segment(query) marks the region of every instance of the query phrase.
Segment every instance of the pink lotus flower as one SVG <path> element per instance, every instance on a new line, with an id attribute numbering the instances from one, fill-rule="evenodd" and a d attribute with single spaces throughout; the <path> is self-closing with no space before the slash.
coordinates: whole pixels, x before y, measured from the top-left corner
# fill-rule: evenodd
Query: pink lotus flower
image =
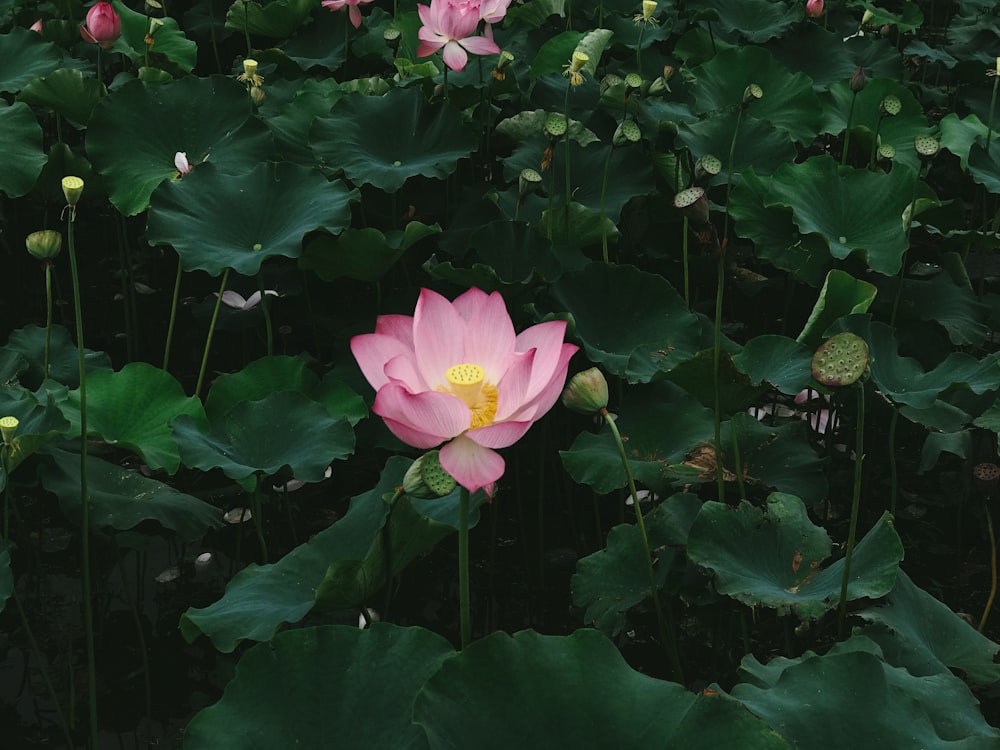
<path id="1" fill-rule="evenodd" d="M 807 0 L 805 8 L 805 11 L 807 15 L 814 18 L 822 16 L 824 12 L 824 0 Z"/>
<path id="2" fill-rule="evenodd" d="M 111 4 L 103 1 L 95 4 L 86 15 L 86 26 L 80 26 L 81 35 L 86 41 L 99 44 L 103 49 L 110 49 L 114 43 L 121 35 L 121 20 L 119 14 L 115 12 Z"/>
<path id="3" fill-rule="evenodd" d="M 448 67 L 457 72 L 462 70 L 468 62 L 467 52 L 480 55 L 489 54 L 497 54 L 501 51 L 492 39 L 473 35 L 481 20 L 479 0 L 431 0 L 430 6 L 418 5 L 418 13 L 423 25 L 418 32 L 418 37 L 421 41 L 416 54 L 421 57 L 430 56 L 443 47 L 442 57 Z"/>
<path id="4" fill-rule="evenodd" d="M 372 2 L 372 0 L 323 0 L 321 5 L 328 8 L 332 11 L 340 10 L 345 7 L 349 7 L 349 20 L 355 28 L 359 28 L 362 21 L 362 15 L 360 11 L 359 5 Z"/>
<path id="5" fill-rule="evenodd" d="M 179 176 L 182 176 L 187 174 L 193 169 L 189 163 L 185 152 L 176 152 L 174 160 L 174 164 Z"/>
<path id="6" fill-rule="evenodd" d="M 413 317 L 401 315 L 379 316 L 374 333 L 355 336 L 350 344 L 364 376 L 377 392 L 373 409 L 400 440 L 419 449 L 431 449 L 445 442 L 439 453 L 440 465 L 470 492 L 484 487 L 492 496 L 493 484 L 504 474 L 505 462 L 493 449 L 512 446 L 557 401 L 566 378 L 568 362 L 578 347 L 563 342 L 566 327 L 563 321 L 542 322 L 516 335 L 501 295 L 471 288 L 452 303 L 428 289 L 422 289 Z"/>
<path id="7" fill-rule="evenodd" d="M 30 28 L 30 30 L 40 34 L 43 33 L 43 21 L 40 17 Z"/>

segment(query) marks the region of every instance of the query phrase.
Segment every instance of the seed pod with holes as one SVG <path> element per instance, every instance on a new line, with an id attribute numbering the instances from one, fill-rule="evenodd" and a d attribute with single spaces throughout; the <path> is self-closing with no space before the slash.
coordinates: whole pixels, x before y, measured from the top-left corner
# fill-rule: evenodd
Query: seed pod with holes
<path id="1" fill-rule="evenodd" d="M 565 134 L 568 126 L 567 120 L 562 114 L 553 113 L 548 116 L 544 124 L 544 129 L 547 135 L 553 138 L 559 138 Z"/>
<path id="2" fill-rule="evenodd" d="M 993 492 L 1000 483 L 1000 466 L 994 463 L 987 462 L 978 464 L 973 468 L 973 475 L 976 487 L 982 492 L 987 494 Z"/>
<path id="3" fill-rule="evenodd" d="M 638 142 L 641 138 L 641 130 L 636 122 L 629 120 L 624 120 L 618 127 L 613 137 L 613 144 L 618 147 Z"/>
<path id="4" fill-rule="evenodd" d="M 707 178 L 711 178 L 717 176 L 721 172 L 722 166 L 721 160 L 710 154 L 704 154 L 695 162 L 695 179 L 699 181 Z"/>
<path id="5" fill-rule="evenodd" d="M 695 226 L 703 226 L 709 223 L 709 207 L 706 193 L 703 188 L 696 186 L 681 191 L 674 196 L 674 207 L 681 211 Z"/>
<path id="6" fill-rule="evenodd" d="M 940 148 L 940 144 L 938 140 L 928 135 L 916 136 L 914 143 L 914 147 L 921 159 L 929 159 L 935 156 L 938 152 Z"/>
<path id="7" fill-rule="evenodd" d="M 410 467 L 404 475 L 403 486 L 405 492 L 412 497 L 428 499 L 444 497 L 451 493 L 457 487 L 455 479 L 441 467 L 439 459 L 439 451 L 432 450 L 417 459 Z"/>
<path id="8" fill-rule="evenodd" d="M 866 342 L 858 335 L 848 332 L 844 332 L 827 339 L 815 352 L 811 361 L 811 373 L 813 378 L 822 385 L 833 387 L 847 386 L 857 382 L 865 373 L 870 361 L 870 355 Z"/>

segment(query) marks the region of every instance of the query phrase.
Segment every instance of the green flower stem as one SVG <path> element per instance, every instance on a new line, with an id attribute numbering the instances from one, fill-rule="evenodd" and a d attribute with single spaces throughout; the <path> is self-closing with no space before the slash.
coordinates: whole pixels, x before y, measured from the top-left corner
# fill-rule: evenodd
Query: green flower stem
<path id="1" fill-rule="evenodd" d="M 464 486 L 460 490 L 458 542 L 459 570 L 461 648 L 467 647 L 471 641 L 470 586 L 469 555 L 469 517 L 470 493 Z"/>
<path id="2" fill-rule="evenodd" d="M 991 584 L 990 593 L 983 613 L 977 628 L 978 632 L 982 633 L 988 620 L 997 592 L 997 547 L 995 533 L 991 514 L 987 503 L 984 507 L 987 520 L 987 526 L 991 547 Z"/>
<path id="3" fill-rule="evenodd" d="M 227 267 L 224 272 L 218 293 L 217 300 L 213 312 L 204 348 L 197 382 L 194 394 L 195 397 L 199 397 L 203 383 L 211 344 L 222 300 L 222 296 L 225 290 L 228 278 L 231 269 Z"/>
<path id="4" fill-rule="evenodd" d="M 87 426 L 86 375 L 82 314 L 79 277 L 75 249 L 74 225 L 75 219 L 75 206 L 68 210 L 67 234 L 72 283 L 74 294 L 74 308 L 77 344 L 80 403 L 80 477 L 81 505 L 81 556 L 82 590 L 88 673 L 88 698 L 90 741 L 93 748 L 98 748 L 97 695 L 96 664 L 95 653 L 90 566 L 89 529 L 90 501 L 87 474 L 87 457 L 88 453 Z"/>
<path id="5" fill-rule="evenodd" d="M 909 241 L 918 189 L 920 182 L 920 169 L 918 168 L 911 193 L 911 199 L 909 205 L 907 219 L 905 226 L 905 235 L 907 242 L 907 247 L 904 251 L 901 260 L 901 265 L 898 278 L 898 282 L 893 303 L 890 319 L 890 326 L 895 326 L 896 318 L 906 271 L 906 264 L 909 245 Z"/>
<path id="6" fill-rule="evenodd" d="M 689 265 L 689 220 L 687 216 L 684 216 L 682 226 L 682 254 L 683 266 L 684 288 L 684 297 L 686 309 L 690 310 L 690 288 Z"/>
<path id="7" fill-rule="evenodd" d="M 838 608 L 838 638 L 843 639 L 846 619 L 846 613 L 848 586 L 850 579 L 852 560 L 855 544 L 861 492 L 864 448 L 865 407 L 864 385 L 859 383 L 856 387 L 857 393 L 857 414 L 854 481 L 850 524 L 844 562 L 844 570 L 842 578 L 840 597 Z"/>
<path id="8" fill-rule="evenodd" d="M 261 488 L 263 481 L 263 473 L 259 471 L 255 473 L 255 484 L 252 496 L 252 513 L 254 525 L 260 548 L 263 564 L 268 564 L 268 552 L 263 530 L 262 506 L 261 497 Z"/>
<path id="9" fill-rule="evenodd" d="M 672 614 L 669 609 L 665 611 L 661 604 L 653 566 L 653 561 L 640 504 L 628 459 L 621 436 L 613 418 L 605 407 L 600 413 L 610 428 L 619 452 L 623 468 L 626 475 L 646 560 L 650 589 L 660 631 L 661 638 L 668 653 L 675 680 L 683 684 L 684 680 Z"/>
<path id="10" fill-rule="evenodd" d="M 643 35 L 646 23 L 641 21 L 639 25 L 640 26 L 639 30 L 638 39 L 636 50 L 636 57 L 637 73 L 642 77 L 641 58 L 641 48 Z"/>
<path id="11" fill-rule="evenodd" d="M 841 166 L 847 165 L 846 164 L 850 140 L 850 135 L 853 119 L 853 114 L 857 97 L 857 92 L 852 92 L 852 98 L 849 110 L 845 134 L 845 138 L 842 150 L 841 161 L 840 160 Z"/>
<path id="12" fill-rule="evenodd" d="M 10 452 L 10 445 L 0 445 L 0 466 L 2 466 L 4 477 L 4 493 L 3 516 L 2 537 L 0 537 L 0 542 L 9 537 L 9 516 L 11 500 L 9 462 Z"/>
<path id="13" fill-rule="evenodd" d="M 249 31 L 249 15 L 248 8 L 249 4 L 248 0 L 243 0 L 244 18 L 244 31 L 247 50 L 247 57 L 252 59 L 252 49 Z"/>
<path id="14" fill-rule="evenodd" d="M 168 367 L 173 335 L 174 331 L 179 300 L 179 294 L 183 271 L 180 256 L 178 256 L 177 270 L 172 298 L 169 320 L 164 353 L 163 364 L 163 369 L 166 371 Z"/>
<path id="15" fill-rule="evenodd" d="M 258 289 L 261 296 L 260 303 L 262 310 L 265 323 L 267 350 L 267 356 L 273 356 L 273 327 L 263 280 L 262 272 L 258 271 L 257 277 L 258 285 Z"/>
<path id="16" fill-rule="evenodd" d="M 725 256 L 723 251 L 718 257 L 717 268 L 717 282 L 713 344 L 714 437 L 714 446 L 718 499 L 719 503 L 725 501 L 724 453 L 722 448 L 721 423 L 721 325 L 724 289 L 725 283 Z"/>
<path id="17" fill-rule="evenodd" d="M 600 197 L 600 220 L 602 239 L 602 250 L 603 260 L 605 264 L 609 264 L 609 256 L 607 232 L 605 223 L 606 211 L 606 192 L 610 162 L 614 151 L 614 144 L 610 148 L 604 165 L 602 185 Z"/>
<path id="18" fill-rule="evenodd" d="M 46 299 L 46 329 L 44 351 L 43 378 L 49 378 L 49 367 L 50 341 L 52 324 L 53 306 L 52 281 L 52 262 L 47 260 L 44 264 Z"/>
<path id="19" fill-rule="evenodd" d="M 570 147 L 570 92 L 572 88 L 572 77 L 567 84 L 564 103 L 564 114 L 566 122 L 566 130 L 564 136 L 565 184 L 565 192 L 566 210 L 565 214 L 566 242 L 570 241 L 570 213 L 571 189 L 571 170 Z"/>
<path id="20" fill-rule="evenodd" d="M 995 76 L 992 90 L 990 106 L 988 116 L 987 129 L 987 137 L 985 147 L 987 155 L 989 154 L 990 145 L 992 136 L 995 110 L 996 106 L 998 90 L 998 85 L 1000 85 L 1000 76 Z"/>
<path id="21" fill-rule="evenodd" d="M 876 159 L 878 151 L 878 143 L 881 125 L 884 118 L 879 116 L 873 138 L 868 167 L 870 170 L 874 170 L 876 165 Z"/>

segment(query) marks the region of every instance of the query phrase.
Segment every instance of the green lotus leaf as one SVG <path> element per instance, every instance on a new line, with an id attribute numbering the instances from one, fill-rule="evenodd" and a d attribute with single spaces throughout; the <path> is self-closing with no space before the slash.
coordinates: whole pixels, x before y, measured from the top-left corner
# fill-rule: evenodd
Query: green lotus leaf
<path id="1" fill-rule="evenodd" d="M 680 463 L 692 449 L 711 438 L 714 432 L 712 412 L 699 404 L 694 398 L 672 383 L 657 383 L 648 387 L 629 390 L 629 397 L 617 411 L 617 425 L 628 446 L 630 468 L 636 480 L 661 494 L 667 494 L 672 478 L 671 465 Z M 605 494 L 626 485 L 627 481 L 618 449 L 607 427 L 597 434 L 584 432 L 577 436 L 569 450 L 559 452 L 565 468 L 576 482 L 589 485 L 598 493 Z"/>
<path id="2" fill-rule="evenodd" d="M 811 382 L 810 367 L 811 349 L 794 340 L 780 335 L 762 335 L 751 338 L 740 352 L 733 357 L 733 361 L 739 371 L 748 375 L 754 383 L 768 382 L 787 395 L 796 395 Z"/>
<path id="3" fill-rule="evenodd" d="M 631 266 L 611 266 L 593 262 L 581 271 L 567 274 L 552 286 L 553 295 L 562 308 L 572 314 L 576 322 L 575 332 L 584 345 L 588 358 L 632 383 L 647 382 L 693 356 L 698 351 L 701 328 L 698 318 L 687 310 L 682 299 L 670 284 L 660 276 L 641 271 Z"/>
<path id="4" fill-rule="evenodd" d="M 987 687 L 1000 679 L 1000 665 L 995 662 L 1000 646 L 979 633 L 943 603 L 919 587 L 901 570 L 893 589 L 885 599 L 857 614 L 871 625 L 860 632 L 879 644 L 890 663 L 905 668 L 915 676 L 947 674 L 956 669 L 974 686 Z"/>
<path id="5" fill-rule="evenodd" d="M 962 681 L 950 674 L 915 676 L 905 669 L 890 666 L 882 659 L 877 645 L 865 637 L 856 637 L 822 657 L 810 652 L 794 660 L 776 656 L 763 666 L 754 656 L 745 657 L 739 671 L 745 682 L 734 687 L 732 695 L 799 749 L 822 750 L 833 747 L 873 748 L 877 747 L 991 748 L 1000 743 L 1000 732 L 986 723 L 974 697 Z M 802 696 L 822 696 L 821 700 L 804 701 Z"/>
<path id="6" fill-rule="evenodd" d="M 349 191 L 341 181 L 329 182 L 315 169 L 285 162 L 277 164 L 262 163 L 246 174 L 238 177 L 226 174 L 210 163 L 199 165 L 181 180 L 165 182 L 152 196 L 147 228 L 147 238 L 151 244 L 171 244 L 177 252 L 186 271 L 200 269 L 216 276 L 228 267 L 246 276 L 255 276 L 266 258 L 274 256 L 296 258 L 301 254 L 302 239 L 308 232 L 321 228 L 334 232 L 340 231 L 350 223 L 350 202 L 359 198 L 356 190 Z"/>
<path id="7" fill-rule="evenodd" d="M 12 416 L 18 419 L 19 423 L 6 460 L 6 472 L 13 472 L 23 461 L 49 442 L 66 433 L 70 428 L 70 423 L 63 415 L 52 392 L 37 396 L 24 388 L 14 387 L 2 387 L 0 391 L 0 416 Z"/>
<path id="8" fill-rule="evenodd" d="M 314 164 L 314 157 L 308 145 L 308 136 L 311 125 L 317 116 L 327 114 L 335 102 L 346 94 L 332 77 L 319 80 L 312 79 L 289 81 L 280 80 L 267 84 L 267 96 L 259 110 L 259 116 L 274 135 L 276 150 L 287 160 L 306 165 Z"/>
<path id="9" fill-rule="evenodd" d="M 120 52 L 123 45 L 127 45 L 130 49 L 127 53 L 135 64 L 146 64 L 162 55 L 184 72 L 191 73 L 197 61 L 197 46 L 195 42 L 188 39 L 180 29 L 176 20 L 168 16 L 157 19 L 163 23 L 154 29 L 151 35 L 153 41 L 152 45 L 147 44 L 147 36 L 150 32 L 150 16 L 130 9 L 122 0 L 112 0 L 112 5 L 121 18 L 122 37 L 115 45 Z"/>
<path id="10" fill-rule="evenodd" d="M 969 148 L 968 163 L 969 171 L 974 181 L 982 185 L 990 192 L 995 194 L 1000 193 L 1000 170 L 994 160 L 1000 157 L 1000 138 L 993 138 L 990 144 L 989 154 L 983 145 L 975 143 Z"/>
<path id="11" fill-rule="evenodd" d="M 827 567 L 822 566 L 830 555 L 832 544 L 825 530 L 812 524 L 803 501 L 793 495 L 774 493 L 768 497 L 765 512 L 744 501 L 736 508 L 714 501 L 706 502 L 690 530 L 687 549 L 690 560 L 712 571 L 716 590 L 748 605 L 777 608 L 780 613 L 794 612 L 803 618 L 817 618 L 839 605 L 844 560 L 840 559 Z M 894 585 L 903 547 L 889 516 L 885 514 L 855 548 L 847 594 L 848 601 L 866 597 L 876 598 L 887 594 Z"/>
<path id="12" fill-rule="evenodd" d="M 794 160 L 796 152 L 794 145 L 786 132 L 750 116 L 742 119 L 737 137 L 732 166 L 736 183 L 743 172 L 752 168 L 756 174 L 767 175 Z M 680 125 L 677 138 L 697 156 L 708 154 L 728 154 L 733 138 L 734 121 L 724 117 L 713 117 L 702 121 Z M 728 164 L 724 164 L 724 170 L 710 180 L 710 184 L 725 185 L 728 179 Z"/>
<path id="13" fill-rule="evenodd" d="M 574 201 L 569 204 L 543 211 L 539 222 L 535 225 L 538 232 L 557 245 L 573 244 L 583 246 L 600 244 L 605 236 L 613 244 L 621 234 L 612 220 L 606 216 L 602 219 L 598 212 Z"/>
<path id="14" fill-rule="evenodd" d="M 369 629 L 336 625 L 302 629 L 279 634 L 269 643 L 256 646 L 243 655 L 221 701 L 198 713 L 183 732 L 186 750 L 217 750 L 241 747 L 346 747 L 393 748 L 397 750 L 426 750 L 428 746 L 422 730 L 410 720 L 411 705 L 422 685 L 455 650 L 444 638 L 420 627 L 405 628 L 387 623 L 376 623 Z"/>
<path id="15" fill-rule="evenodd" d="M 220 418 L 212 419 L 210 432 L 205 433 L 193 417 L 180 417 L 174 421 L 174 437 L 180 445 L 180 455 L 186 466 L 205 470 L 219 467 L 230 479 L 243 480 L 257 473 L 275 477 L 286 467 L 296 479 L 307 482 L 321 481 L 332 460 L 347 458 L 354 450 L 354 434 L 350 424 L 332 419 L 321 404 L 296 391 L 285 390 L 271 393 L 259 400 L 241 402 L 230 409 Z"/>
<path id="16" fill-rule="evenodd" d="M 627 611 L 651 597 L 647 559 L 638 527 L 632 523 L 614 526 L 608 535 L 607 548 L 580 559 L 571 582 L 574 605 L 585 609 L 583 620 L 613 638 L 624 629 Z M 684 556 L 682 550 L 687 541 L 688 531 L 702 505 L 697 495 L 682 493 L 671 496 L 644 517 L 650 548 L 654 553 L 654 565 L 658 586 L 662 587 L 668 576 L 677 567 L 683 569 Z"/>
<path id="17" fill-rule="evenodd" d="M 866 11 L 871 11 L 870 24 L 877 27 L 885 25 L 896 26 L 901 34 L 913 31 L 922 25 L 924 18 L 923 14 L 917 4 L 911 0 L 905 0 L 901 5 L 901 12 L 897 14 L 879 7 L 866 0 L 852 0 L 851 7 L 862 8 Z"/>
<path id="18" fill-rule="evenodd" d="M 788 133 L 792 140 L 801 143 L 811 143 L 820 129 L 821 102 L 813 90 L 811 80 L 803 73 L 791 73 L 764 48 L 747 46 L 720 51 L 715 57 L 694 69 L 695 83 L 692 89 L 699 111 L 707 113 L 710 118 L 722 116 L 727 121 L 731 139 L 734 126 L 734 113 L 740 106 L 746 86 L 758 84 L 764 92 L 763 98 L 750 104 L 747 115 Z M 725 150 L 710 152 L 721 155 L 729 153 Z M 753 3 L 740 3 L 748 7 Z"/>
<path id="19" fill-rule="evenodd" d="M 37 389 L 46 378 L 44 371 L 45 328 L 33 325 L 28 325 L 11 333 L 8 342 L 1 351 L 22 356 L 28 363 L 27 369 L 21 372 L 18 378 L 21 385 L 31 389 Z M 77 349 L 66 328 L 53 324 L 50 335 L 49 378 L 69 388 L 79 387 L 79 370 Z M 88 373 L 97 370 L 110 370 L 111 364 L 109 356 L 103 352 L 97 352 L 84 348 L 85 369 Z"/>
<path id="20" fill-rule="evenodd" d="M 807 23 L 799 26 L 793 34 L 789 34 L 776 41 L 771 51 L 777 59 L 790 68 L 808 75 L 812 80 L 813 89 L 819 92 L 824 91 L 829 84 L 849 79 L 859 66 L 873 79 L 902 80 L 903 69 L 899 53 L 891 40 L 868 35 L 863 38 L 850 39 L 845 42 L 839 28 L 824 29 L 822 23 Z"/>
<path id="21" fill-rule="evenodd" d="M 857 250 L 875 272 L 895 276 L 901 265 L 901 257 L 909 246 L 902 220 L 903 210 L 908 206 L 913 187 L 913 174 L 908 170 L 897 167 L 888 174 L 880 174 L 863 169 L 840 167 L 830 155 L 820 155 L 800 164 L 788 163 L 778 168 L 772 176 L 765 205 L 791 207 L 794 222 L 804 234 L 818 233 L 825 241 L 833 258 L 844 259 Z"/>
<path id="22" fill-rule="evenodd" d="M 127 365 L 119 371 L 99 370 L 87 373 L 87 402 L 88 434 L 100 436 L 105 442 L 133 450 L 140 454 L 147 465 L 153 469 L 165 469 L 172 475 L 181 463 L 177 444 L 171 432 L 170 422 L 181 415 L 200 425 L 205 425 L 205 413 L 199 400 L 186 395 L 180 383 L 167 372 L 145 363 L 137 362 Z M 70 393 L 70 402 L 79 410 L 79 390 Z"/>
<path id="23" fill-rule="evenodd" d="M 533 81 L 543 76 L 562 73 L 564 68 L 569 64 L 573 52 L 583 37 L 583 33 L 575 30 L 566 30 L 546 40 L 537 50 L 533 56 L 530 69 L 530 74 Z"/>
<path id="24" fill-rule="evenodd" d="M 959 61 L 945 50 L 932 47 L 925 42 L 918 40 L 914 40 L 909 42 L 903 50 L 903 55 L 910 57 L 914 57 L 923 58 L 924 64 L 931 63 L 937 63 L 943 65 L 946 69 L 951 70 L 957 65 Z"/>
<path id="25" fill-rule="evenodd" d="M 131 529 L 147 521 L 153 521 L 175 532 L 182 541 L 191 542 L 201 538 L 210 529 L 223 526 L 222 512 L 217 508 L 158 481 L 147 478 L 135 471 L 125 469 L 88 454 L 87 467 L 90 527 L 95 530 L 110 528 L 120 531 Z M 77 522 L 80 517 L 80 454 L 49 447 L 46 452 L 52 460 L 43 464 L 41 479 L 44 488 L 58 497 L 62 511 Z"/>
<path id="26" fill-rule="evenodd" d="M 297 33 L 280 47 L 286 55 L 305 71 L 315 67 L 321 67 L 332 73 L 338 70 L 343 64 L 347 56 L 345 27 L 349 22 L 347 13 L 323 9 L 317 13 L 309 24 L 299 29 Z"/>
<path id="27" fill-rule="evenodd" d="M 10 384 L 17 381 L 20 374 L 28 369 L 29 365 L 28 360 L 22 355 L 15 351 L 9 350 L 5 347 L 0 347 L 0 384 Z"/>
<path id="28" fill-rule="evenodd" d="M 32 105 L 48 107 L 58 114 L 80 125 L 86 125 L 89 121 L 93 111 L 99 101 L 106 93 L 104 85 L 96 79 L 84 77 L 81 71 L 62 68 L 45 77 L 35 79 L 23 88 L 19 96 L 20 100 Z"/>
<path id="29" fill-rule="evenodd" d="M 285 38 L 291 36 L 302 24 L 311 12 L 320 5 L 319 0 L 273 0 L 263 5 L 255 1 L 235 0 L 226 15 L 226 27 L 232 29 L 273 38 Z"/>
<path id="30" fill-rule="evenodd" d="M 542 109 L 523 111 L 505 119 L 498 123 L 495 129 L 495 133 L 508 137 L 517 142 L 521 143 L 530 139 L 542 139 L 540 149 L 536 145 L 535 152 L 545 148 L 548 140 L 544 133 L 544 125 L 552 113 Z M 570 118 L 568 127 L 570 139 L 583 147 L 587 146 L 600 140 L 595 133 L 587 128 L 577 120 Z M 505 167 L 511 172 L 505 160 Z M 520 168 L 512 174 L 519 174 Z"/>
<path id="31" fill-rule="evenodd" d="M 450 107 L 431 106 L 418 88 L 393 89 L 383 96 L 350 95 L 340 99 L 328 116 L 317 118 L 310 131 L 311 146 L 320 164 L 332 171 L 341 171 L 356 184 L 370 184 L 389 193 L 396 192 L 408 178 L 418 175 L 441 180 L 454 172 L 460 159 L 469 155 L 477 146 L 475 134 L 463 123 L 461 115 Z"/>
<path id="32" fill-rule="evenodd" d="M 739 182 L 733 189 L 729 204 L 730 214 L 736 221 L 734 229 L 737 235 L 753 240 L 757 257 L 767 260 L 776 267 L 789 272 L 798 279 L 812 286 L 820 286 L 833 262 L 822 238 L 816 235 L 803 235 L 794 224 L 791 211 L 775 207 L 766 209 L 765 205 L 770 181 L 757 175 L 751 166 L 741 172 Z"/>
<path id="33" fill-rule="evenodd" d="M 174 159 L 177 152 L 185 152 L 194 171 L 184 178 L 189 180 L 202 169 L 205 161 L 222 171 L 235 174 L 247 171 L 271 155 L 272 149 L 268 132 L 257 123 L 241 128 L 251 115 L 251 105 L 244 86 L 227 77 L 213 76 L 207 78 L 187 77 L 169 84 L 147 84 L 137 81 L 125 83 L 103 99 L 95 110 L 87 131 L 87 153 L 105 180 L 111 202 L 124 214 L 132 215 L 147 209 L 151 195 L 158 185 L 177 176 Z"/>
<path id="34" fill-rule="evenodd" d="M 550 16 L 555 15 L 565 18 L 565 10 L 566 0 L 530 0 L 524 4 L 516 7 L 512 6 L 508 12 L 512 20 L 517 20 L 535 29 L 543 25 Z"/>
<path id="35" fill-rule="evenodd" d="M 950 152 L 959 158 L 962 168 L 969 169 L 969 161 L 970 151 L 975 143 L 986 140 L 988 129 L 974 113 L 960 119 L 956 113 L 949 113 L 939 122 L 940 134 L 939 139 L 942 148 Z M 992 165 L 980 164 L 979 182 L 986 179 L 992 170 Z M 986 156 L 984 150 L 981 156 Z"/>
<path id="36" fill-rule="evenodd" d="M 237 373 L 220 375 L 213 383 L 204 404 L 209 420 L 221 419 L 240 402 L 261 400 L 277 390 L 296 391 L 324 405 L 331 420 L 345 419 L 353 426 L 367 415 L 367 409 L 362 398 L 346 386 L 328 377 L 322 381 L 308 369 L 304 360 L 296 357 L 278 355 L 264 357 L 249 364 Z"/>
<path id="37" fill-rule="evenodd" d="M 830 85 L 823 97 L 824 112 L 822 132 L 836 135 L 846 130 L 850 113 L 852 129 L 862 127 L 873 133 L 878 128 L 880 143 L 893 146 L 895 150 L 893 175 L 898 171 L 898 165 L 903 164 L 916 171 L 921 160 L 914 149 L 914 137 L 928 133 L 928 124 L 923 107 L 910 91 L 896 81 L 883 78 L 869 79 L 864 89 L 855 96 L 850 87 L 849 75 L 838 82 Z M 900 113 L 894 116 L 883 118 L 879 127 L 880 103 L 889 95 L 897 97 L 902 105 Z M 905 191 L 907 201 L 912 191 L 912 181 Z M 854 99 L 853 114 L 850 108 Z"/>
<path id="38" fill-rule="evenodd" d="M 481 750 L 509 749 L 529 741 L 532 747 L 562 747 L 580 750 L 605 750 L 609 748 L 680 747 L 696 750 L 727 747 L 743 747 L 767 750 L 786 747 L 784 740 L 735 701 L 720 693 L 694 694 L 675 683 L 653 679 L 630 668 L 612 642 L 595 630 L 579 630 L 569 636 L 547 636 L 526 630 L 511 636 L 500 631 L 476 642 L 442 664 L 419 691 L 413 706 L 413 720 L 425 730 L 430 746 L 442 750 L 477 747 Z M 622 721 L 621 716 L 642 716 L 642 721 Z"/>
<path id="39" fill-rule="evenodd" d="M 772 2 L 768 0 L 695 0 L 685 5 L 685 9 L 692 13 L 704 9 L 710 9 L 716 11 L 719 17 L 718 28 L 726 32 L 738 32 L 750 42 L 760 43 L 781 35 L 790 27 L 800 21 L 801 15 L 784 2 Z"/>
<path id="40" fill-rule="evenodd" d="M 666 375 L 667 379 L 678 385 L 695 398 L 703 405 L 714 409 L 715 401 L 715 370 L 714 351 L 710 348 L 704 348 L 692 358 L 683 362 Z M 719 404 L 721 413 L 726 414 L 743 411 L 760 400 L 764 389 L 752 383 L 747 376 L 735 368 L 731 355 L 728 351 L 723 350 L 720 355 L 718 384 Z"/>
<path id="41" fill-rule="evenodd" d="M 835 269 L 828 273 L 809 317 L 805 325 L 796 340 L 805 346 L 815 348 L 823 339 L 828 328 L 844 316 L 866 313 L 873 302 L 877 293 L 877 288 L 868 282 L 856 279 L 846 272 Z"/>
<path id="42" fill-rule="evenodd" d="M 42 148 L 42 130 L 35 116 L 28 105 L 22 102 L 9 106 L 4 102 L 0 107 L 0 149 L 5 154 L 4 169 L 0 170 L 0 191 L 12 198 L 19 197 L 29 192 L 34 185 L 46 162 L 45 154 Z"/>
<path id="43" fill-rule="evenodd" d="M 15 93 L 35 78 L 45 76 L 60 67 L 63 61 L 62 51 L 54 44 L 45 40 L 41 35 L 28 29 L 15 26 L 6 34 L 0 34 L 0 46 L 4 53 L 0 58 L 0 92 Z"/>
<path id="44" fill-rule="evenodd" d="M 6 602 L 14 592 L 14 581 L 10 563 L 10 543 L 6 540 L 0 543 L 0 613 L 5 608 Z"/>
<path id="45" fill-rule="evenodd" d="M 981 301 L 972 289 L 960 255 L 956 253 L 941 253 L 938 258 L 942 271 L 927 278 L 904 279 L 899 309 L 902 317 L 915 318 L 940 325 L 947 334 L 950 341 L 957 346 L 980 346 L 989 334 L 990 307 Z"/>
<path id="46" fill-rule="evenodd" d="M 412 245 L 427 237 L 442 232 L 438 224 L 427 226 L 418 221 L 410 221 L 403 230 L 390 230 L 385 233 L 370 227 L 362 229 L 348 228 L 337 237 L 316 233 L 306 242 L 300 264 L 303 268 L 315 271 L 320 278 L 328 282 L 341 276 L 363 281 L 372 282 L 379 281 Z"/>

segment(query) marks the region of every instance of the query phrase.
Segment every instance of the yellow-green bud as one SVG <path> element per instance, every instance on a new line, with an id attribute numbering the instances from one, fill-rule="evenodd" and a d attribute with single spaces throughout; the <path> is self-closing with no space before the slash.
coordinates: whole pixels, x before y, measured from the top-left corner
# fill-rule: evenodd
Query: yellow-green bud
<path id="1" fill-rule="evenodd" d="M 258 86 L 254 86 L 250 88 L 250 97 L 255 106 L 260 106 L 263 102 L 266 96 L 262 87 Z"/>
<path id="2" fill-rule="evenodd" d="M 27 251 L 36 259 L 44 261 L 53 259 L 60 253 L 62 244 L 61 234 L 57 231 L 53 230 L 43 230 L 30 233 L 25 239 Z"/>
<path id="3" fill-rule="evenodd" d="M 570 379 L 561 396 L 561 400 L 564 406 L 572 410 L 583 414 L 592 415 L 600 412 L 607 407 L 609 395 L 607 381 L 600 370 L 595 367 L 576 374 Z"/>
<path id="4" fill-rule="evenodd" d="M 19 420 L 13 416 L 0 417 L 0 437 L 2 437 L 3 444 L 8 446 L 11 445 L 14 435 L 19 424 Z"/>
<path id="5" fill-rule="evenodd" d="M 67 204 L 71 207 L 75 207 L 79 201 L 84 189 L 84 182 L 80 177 L 74 176 L 67 176 L 62 179 L 62 188 Z"/>
<path id="6" fill-rule="evenodd" d="M 457 485 L 455 479 L 442 468 L 439 459 L 439 451 L 432 450 L 417 459 L 405 473 L 403 481 L 403 489 L 410 497 L 429 499 L 444 497 L 453 492 Z"/>

